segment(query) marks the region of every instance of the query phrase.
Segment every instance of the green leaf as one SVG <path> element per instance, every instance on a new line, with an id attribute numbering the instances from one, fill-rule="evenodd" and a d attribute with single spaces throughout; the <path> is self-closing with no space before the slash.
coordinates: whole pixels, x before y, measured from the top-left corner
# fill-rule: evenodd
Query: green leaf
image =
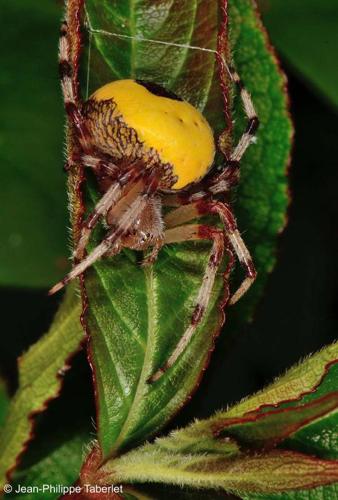
<path id="1" fill-rule="evenodd" d="M 29 467 L 23 468 L 16 473 L 13 484 L 14 491 L 19 487 L 33 487 L 41 489 L 30 493 L 16 493 L 6 497 L 12 497 L 16 499 L 29 500 L 52 500 L 60 498 L 60 492 L 57 488 L 61 486 L 68 487 L 74 484 L 79 474 L 85 448 L 89 440 L 88 435 L 88 429 L 79 429 L 74 434 L 62 439 L 60 436 L 48 436 L 46 453 Z"/>
<path id="2" fill-rule="evenodd" d="M 85 474 L 81 481 L 89 480 L 99 484 L 108 484 L 112 481 L 137 482 L 156 482 L 168 484 L 178 484 L 194 488 L 219 488 L 245 496 L 249 493 L 264 493 L 291 492 L 291 499 L 295 490 L 330 485 L 338 480 L 338 460 L 325 460 L 312 449 L 308 455 L 292 449 L 294 436 L 303 430 L 307 432 L 308 440 L 314 430 L 313 426 L 324 420 L 326 416 L 335 417 L 335 426 L 326 427 L 326 433 L 336 434 L 336 439 L 332 438 L 332 446 L 326 446 L 327 435 L 320 436 L 313 434 L 313 442 L 323 441 L 322 447 L 330 450 L 332 459 L 338 459 L 338 454 L 333 452 L 337 442 L 338 401 L 333 382 L 337 380 L 338 364 L 333 356 L 318 375 L 307 394 L 299 393 L 297 398 L 280 401 L 272 406 L 269 402 L 271 395 L 271 387 L 267 389 L 266 404 L 261 404 L 257 411 L 249 411 L 241 417 L 229 417 L 229 415 L 240 412 L 233 409 L 218 413 L 209 419 L 195 422 L 186 428 L 173 432 L 168 437 L 158 439 L 152 444 L 148 444 L 107 462 L 96 470 L 91 467 L 95 461 L 95 453 L 99 456 L 100 452 L 94 449 L 84 469 Z M 327 358 L 328 352 L 337 356 L 337 343 L 334 350 L 330 347 L 314 356 L 296 369 L 303 368 L 304 373 L 311 373 L 311 369 L 318 365 L 318 358 Z M 271 450 L 277 443 L 284 448 Z M 282 378 L 289 383 L 290 379 L 287 374 Z M 260 394 L 264 400 L 264 391 Z"/>
<path id="3" fill-rule="evenodd" d="M 167 5 L 156 5 L 156 2 L 147 2 L 143 0 L 137 2 L 111 5 L 110 1 L 86 0 L 86 8 L 90 27 L 94 40 L 89 69 L 89 89 L 94 90 L 107 81 L 129 78 L 148 80 L 161 85 L 186 99 L 203 111 L 218 133 L 225 127 L 220 90 L 217 80 L 217 68 L 214 54 L 211 52 L 187 49 L 186 45 L 216 50 L 219 16 L 217 2 L 212 0 L 202 1 L 185 0 Z M 140 38 L 161 42 L 140 41 Z M 173 43 L 183 45 L 183 47 L 168 45 Z"/>
<path id="4" fill-rule="evenodd" d="M 80 323 L 81 304 L 75 287 L 71 285 L 48 333 L 25 353 L 19 360 L 19 387 L 10 404 L 5 423 L 1 430 L 0 437 L 0 486 L 5 481 L 5 477 L 11 473 L 32 437 L 35 416 L 45 410 L 49 402 L 60 394 L 62 383 L 62 378 L 70 366 L 70 358 L 79 348 L 84 336 Z"/>
<path id="5" fill-rule="evenodd" d="M 305 453 L 312 453 L 323 458 L 332 459 L 336 459 L 338 456 L 338 419 L 337 410 L 322 418 L 310 423 L 296 432 L 290 439 L 286 440 L 285 445 Z"/>
<path id="6" fill-rule="evenodd" d="M 81 419 L 76 428 L 70 431 L 68 423 L 68 429 L 59 428 L 51 435 L 50 428 L 44 436 L 38 436 L 39 453 L 34 445 L 27 454 L 30 455 L 28 463 L 23 464 L 15 474 L 12 482 L 13 490 L 15 490 L 19 487 L 33 487 L 38 488 L 41 490 L 32 492 L 12 494 L 11 496 L 17 498 L 37 500 L 52 500 L 60 498 L 62 492 L 56 488 L 62 486 L 69 487 L 75 483 L 79 475 L 84 454 L 90 440 L 90 430 L 88 426 L 83 424 L 83 419 Z"/>
<path id="7" fill-rule="evenodd" d="M 215 312 L 211 317 L 210 311 L 215 307 L 216 295 L 212 300 L 204 321 L 198 331 L 206 330 L 203 336 L 197 334 L 191 342 L 192 351 L 187 351 L 173 369 L 173 377 L 163 377 L 159 384 L 149 385 L 147 379 L 165 358 L 166 354 L 174 345 L 186 325 L 182 323 L 182 316 L 190 320 L 192 302 L 203 271 L 207 256 L 202 247 L 194 253 L 188 245 L 179 249 L 167 248 L 163 249 L 161 257 L 152 268 L 141 269 L 133 252 L 125 252 L 112 259 L 105 259 L 87 273 L 86 285 L 90 306 L 88 319 L 91 335 L 91 354 L 95 370 L 94 374 L 99 395 L 98 433 L 101 444 L 108 456 L 130 441 L 135 442 L 143 440 L 146 435 L 153 434 L 185 401 L 195 384 L 208 356 L 205 344 L 211 345 L 214 332 L 219 328 L 220 316 Z M 223 281 L 219 276 L 214 291 L 219 292 Z M 184 384 L 179 383 L 184 378 Z"/>
<path id="8" fill-rule="evenodd" d="M 272 406 L 279 406 L 286 401 L 297 401 L 302 397 L 311 396 L 318 386 L 320 391 L 320 384 L 329 370 L 331 363 L 338 358 L 338 344 L 334 343 L 328 346 L 304 361 L 296 365 L 287 371 L 285 375 L 277 379 L 266 388 L 238 403 L 227 412 L 228 417 L 232 417 L 241 416 L 252 411 L 256 411 L 259 407 Z M 335 390 L 334 381 L 329 378 L 324 379 L 330 383 L 327 392 Z"/>
<path id="9" fill-rule="evenodd" d="M 299 451 L 316 455 L 322 458 L 333 459 L 338 459 L 338 414 L 337 409 L 322 417 L 310 422 L 305 426 L 296 431 L 290 438 L 285 441 L 285 446 L 290 447 Z M 332 393 L 337 390 L 338 370 L 338 362 L 333 362 L 329 365 L 327 373 L 316 390 L 306 395 L 302 398 L 301 403 L 305 405 L 311 405 L 315 399 L 319 397 L 324 398 L 326 394 Z M 290 403 L 282 406 L 290 406 Z"/>
<path id="10" fill-rule="evenodd" d="M 338 480 L 338 470 L 336 461 L 327 461 L 318 459 L 295 452 L 280 450 L 276 450 L 265 453 L 249 455 L 243 455 L 235 459 L 229 460 L 221 455 L 190 454 L 184 455 L 164 451 L 154 445 L 146 445 L 137 451 L 133 451 L 101 467 L 99 474 L 94 480 L 99 484 L 108 484 L 112 482 L 161 482 L 197 488 L 220 488 L 228 492 L 240 493 L 245 492 L 256 492 L 269 493 L 328 484 Z"/>
<path id="11" fill-rule="evenodd" d="M 219 412 L 210 422 L 214 432 L 220 437 L 228 436 L 250 446 L 271 447 L 283 441 L 283 447 L 294 449 L 303 452 L 316 455 L 321 458 L 338 459 L 338 395 L 337 391 L 338 363 L 338 343 L 327 347 L 303 363 L 288 371 L 286 375 L 264 390 L 260 392 L 258 396 L 253 396 L 246 400 L 246 410 L 243 414 L 243 402 L 226 412 Z M 299 394 L 294 393 L 297 386 L 293 383 L 297 380 Z M 253 410 L 253 404 L 257 403 L 259 398 L 259 406 Z M 273 394 L 278 395 L 278 399 L 270 399 Z M 302 387 L 298 386 L 302 380 Z M 266 398 L 264 403 L 264 394 Z"/>
<path id="12" fill-rule="evenodd" d="M 4 98 L 1 105 L 2 118 L 0 158 L 1 166 L 1 177 L 0 196 L 3 209 L 0 215 L 1 242 L 0 247 L 0 285 L 35 287 L 47 287 L 60 278 L 68 268 L 66 239 L 67 235 L 67 205 L 65 189 L 65 178 L 62 168 L 63 117 L 61 95 L 58 82 L 56 52 L 60 11 L 55 1 L 38 3 L 34 0 L 12 0 L 8 2 L 1 2 L 0 13 L 2 21 L 2 45 L 10 48 L 3 53 L 1 68 L 0 91 Z"/>
<path id="13" fill-rule="evenodd" d="M 91 337 L 90 353 L 95 377 L 98 413 L 98 437 L 105 457 L 115 454 L 123 448 L 141 441 L 158 430 L 183 405 L 199 381 L 221 321 L 218 309 L 222 286 L 221 276 L 216 282 L 211 303 L 204 320 L 185 352 L 173 368 L 156 384 L 149 386 L 145 381 L 168 356 L 189 323 L 193 301 L 196 296 L 208 254 L 208 245 L 199 244 L 165 246 L 153 268 L 141 269 L 136 253 L 125 251 L 116 257 L 99 262 L 86 273 L 86 286 L 89 302 L 87 318 Z M 182 95 L 203 110 L 218 133 L 224 125 L 220 112 L 220 93 L 213 54 L 146 42 L 133 39 L 116 37 L 113 33 L 129 37 L 136 36 L 165 42 L 215 47 L 218 28 L 217 2 L 187 1 L 164 6 L 142 1 L 120 4 L 87 0 L 86 4 L 93 43 L 90 62 L 89 85 L 90 90 L 112 79 L 132 76 L 151 79 Z M 267 41 L 251 1 L 243 0 L 230 3 L 231 47 L 237 68 L 253 97 L 262 123 L 257 142 L 243 162 L 243 175 L 236 206 L 240 222 L 255 258 L 259 274 L 257 282 L 239 307 L 237 317 L 232 323 L 237 327 L 248 319 L 261 293 L 268 272 L 273 266 L 276 235 L 284 225 L 287 199 L 285 170 L 289 155 L 291 132 L 284 90 L 284 80 L 268 47 Z M 245 128 L 243 112 L 238 110 L 239 102 L 235 106 L 242 132 Z M 93 239 L 93 246 L 99 242 L 103 232 L 98 230 Z M 92 208 L 92 201 L 87 195 L 87 208 Z M 204 23 L 206 11 L 208 23 Z"/>
<path id="14" fill-rule="evenodd" d="M 336 22 L 338 15 L 338 3 L 334 0 L 305 0 L 296 2 L 292 0 L 261 0 L 263 17 L 273 42 L 283 56 L 297 73 L 308 81 L 327 99 L 334 105 L 338 107 L 338 91 L 337 87 L 338 71 L 337 65 L 331 63 L 335 60 L 338 37 Z"/>
<path id="15" fill-rule="evenodd" d="M 197 421 L 184 429 L 173 432 L 168 438 L 163 438 L 156 441 L 162 449 L 183 453 L 220 453 L 230 457 L 238 455 L 240 447 L 247 447 L 264 448 L 271 447 L 283 441 L 283 447 L 302 440 L 301 436 L 316 441 L 316 446 L 321 448 L 320 458 L 338 458 L 337 447 L 337 439 L 328 439 L 329 435 L 336 432 L 338 420 L 337 410 L 338 406 L 336 387 L 338 368 L 338 363 L 328 359 L 329 352 L 333 356 L 338 356 L 338 345 L 334 344 L 315 355 L 302 364 L 295 367 L 299 374 L 301 370 L 306 374 L 314 373 L 319 363 L 319 358 L 326 359 L 328 365 L 322 366 L 322 372 L 317 374 L 316 380 L 312 379 L 312 386 L 308 385 L 307 395 L 300 391 L 291 399 L 289 394 L 285 391 L 280 391 L 279 395 L 286 398 L 270 403 L 272 390 L 271 386 L 260 392 L 260 406 L 254 410 L 247 411 L 242 414 L 240 403 L 226 411 L 220 411 L 207 420 Z M 279 389 L 288 385 L 293 378 L 288 375 L 295 372 L 294 367 L 285 374 L 279 381 Z M 330 425 L 323 427 L 326 434 L 320 439 L 315 432 L 316 427 L 321 423 L 328 423 L 327 418 L 331 418 Z M 308 449 L 309 453 L 316 454 L 316 449 Z M 256 396 L 251 396 L 247 401 L 255 401 Z M 292 390 L 296 388 L 291 384 Z M 286 440 L 288 436 L 292 438 Z M 264 394 L 266 398 L 264 403 Z"/>
<path id="16" fill-rule="evenodd" d="M 325 500 L 335 500 L 338 495 L 338 483 L 327 486 L 324 486 L 313 488 L 310 490 L 301 490 L 284 493 L 271 494 L 267 495 L 261 494 L 242 495 L 243 500 Z"/>
<path id="17" fill-rule="evenodd" d="M 236 438 L 243 444 L 255 447 L 269 448 L 274 446 L 279 443 L 305 425 L 335 410 L 335 420 L 337 420 L 338 396 L 337 392 L 323 397 L 311 403 L 304 404 L 304 403 L 284 409 L 272 410 L 262 413 L 254 412 L 245 417 L 232 419 L 227 419 L 225 414 L 223 420 L 220 418 L 213 426 L 213 431 L 218 437 L 231 436 Z M 330 428 L 326 428 L 327 432 L 330 432 Z"/>

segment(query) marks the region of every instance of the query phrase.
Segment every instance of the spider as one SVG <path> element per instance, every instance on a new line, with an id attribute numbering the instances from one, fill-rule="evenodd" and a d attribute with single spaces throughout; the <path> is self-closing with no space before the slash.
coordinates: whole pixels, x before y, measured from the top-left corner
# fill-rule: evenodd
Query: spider
<path id="1" fill-rule="evenodd" d="M 218 145 L 226 160 L 224 167 L 216 171 L 212 168 L 216 148 L 213 133 L 207 121 L 198 110 L 175 95 L 152 83 L 129 79 L 111 82 L 97 90 L 89 99 L 83 102 L 78 98 L 76 72 L 72 62 L 67 20 L 62 23 L 59 46 L 59 68 L 66 113 L 75 132 L 80 164 L 93 170 L 102 196 L 83 224 L 79 240 L 74 252 L 75 265 L 66 277 L 49 291 L 55 293 L 102 257 L 116 255 L 125 247 L 136 250 L 152 250 L 142 264 L 150 265 L 155 261 L 162 246 L 192 240 L 210 240 L 212 245 L 205 271 L 192 312 L 190 323 L 167 361 L 149 377 L 148 382 L 153 384 L 173 365 L 185 349 L 203 318 L 208 305 L 217 271 L 226 251 L 232 263 L 234 252 L 245 270 L 245 278 L 228 303 L 233 304 L 246 292 L 256 277 L 253 261 L 241 237 L 230 205 L 221 200 L 238 181 L 240 160 L 253 139 L 259 123 L 251 98 L 235 70 L 228 67 L 222 55 L 217 57 L 223 86 L 226 81 L 226 71 L 238 88 L 248 121 L 246 129 L 232 153 L 228 155 L 221 134 Z M 94 228 L 101 218 L 105 218 L 109 230 L 102 241 L 86 256 L 85 249 Z M 194 221 L 200 217 L 215 213 L 220 219 L 223 229 Z M 164 217 L 161 207 L 173 207 Z"/>

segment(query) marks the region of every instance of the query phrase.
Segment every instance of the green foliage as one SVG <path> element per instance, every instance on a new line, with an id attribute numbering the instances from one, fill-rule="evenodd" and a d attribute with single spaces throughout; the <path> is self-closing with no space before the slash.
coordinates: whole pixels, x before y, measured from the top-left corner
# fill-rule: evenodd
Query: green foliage
<path id="1" fill-rule="evenodd" d="M 203 498 L 219 498 L 214 488 L 235 492 L 245 499 L 304 499 L 335 498 L 337 491 L 332 481 L 337 480 L 337 395 L 335 391 L 337 346 L 331 346 L 291 370 L 266 389 L 231 408 L 149 444 L 125 452 L 159 430 L 182 405 L 196 386 L 221 319 L 218 311 L 222 282 L 219 275 L 206 318 L 179 362 L 159 383 L 149 387 L 145 380 L 167 357 L 189 321 L 192 303 L 198 289 L 209 248 L 206 244 L 167 246 L 152 270 L 139 267 L 139 256 L 129 251 L 99 263 L 87 273 L 86 284 L 89 300 L 88 322 L 92 336 L 90 354 L 94 370 L 98 409 L 98 436 L 102 454 L 109 459 L 98 471 L 87 461 L 84 470 L 95 484 L 154 481 L 168 485 L 179 484 L 191 488 L 203 488 Z M 4 196 L 16 201 L 10 225 L 3 221 L 6 246 L 0 269 L 2 283 L 31 286 L 48 285 L 62 274 L 57 263 L 65 250 L 65 198 L 62 194 L 61 154 L 61 106 L 57 107 L 57 79 L 51 71 L 57 36 L 54 41 L 46 34 L 50 50 L 25 35 L 20 50 L 41 50 L 42 71 L 33 71 L 35 87 L 16 94 L 14 99 L 4 103 L 8 123 L 25 108 L 31 124 L 20 130 L 5 129 L 4 166 Z M 154 80 L 189 100 L 205 113 L 217 134 L 224 126 L 214 54 L 112 36 L 111 32 L 215 49 L 219 18 L 216 1 L 186 0 L 149 12 L 150 2 L 119 2 L 87 0 L 86 4 L 92 28 L 92 47 L 88 78 L 89 91 L 114 78 L 135 77 Z M 262 124 L 256 144 L 251 147 L 242 164 L 242 180 L 236 195 L 236 215 L 260 274 L 255 286 L 230 314 L 225 328 L 227 333 L 236 331 L 250 318 L 274 263 L 276 238 L 284 225 L 287 200 L 286 166 L 288 161 L 292 131 L 287 111 L 284 83 L 250 0 L 231 0 L 229 5 L 230 47 L 234 64 L 252 95 Z M 79 299 L 70 290 L 48 334 L 21 358 L 19 388 L 11 403 L 0 437 L 0 458 L 1 481 L 5 481 L 4 473 L 13 467 L 31 438 L 34 416 L 45 409 L 49 401 L 60 394 L 60 378 L 71 356 L 78 348 L 83 336 L 78 320 L 80 313 Z M 63 432 L 40 432 L 36 447 L 16 473 L 14 485 L 73 484 L 77 479 L 87 443 L 91 438 L 90 429 L 82 424 L 80 407 L 74 412 L 75 430 L 66 418 L 57 422 Z M 48 30 L 58 14 L 56 7 L 46 3 L 35 16 L 36 32 Z M 235 140 L 246 126 L 240 101 L 233 88 Z M 32 0 L 27 0 L 16 18 L 24 33 L 28 25 L 22 9 L 37 10 Z M 19 7 L 18 0 L 13 0 L 4 10 L 9 27 Z M 15 83 L 18 67 L 8 58 L 5 75 Z M 98 196 L 90 181 L 86 202 L 88 210 Z M 188 491 L 172 494 L 177 498 L 200 498 L 200 491 Z M 127 484 L 125 498 L 145 498 Z M 24 498 L 58 498 L 59 494 L 35 493 Z M 34 154 L 26 155 L 26 141 L 36 145 Z M 103 230 L 97 229 L 91 248 L 102 238 Z M 151 498 L 171 498 L 164 492 L 159 489 Z M 14 32 L 8 29 L 8 44 L 13 43 Z M 29 64 L 21 69 L 28 74 L 32 69 Z M 19 254 L 27 259 L 17 265 Z M 0 422 L 6 406 L 0 406 Z M 26 15 L 32 30 L 32 15 Z M 16 147 L 17 137 L 25 139 Z"/>
<path id="2" fill-rule="evenodd" d="M 338 103 L 338 91 L 337 87 L 338 71 L 337 64 L 334 64 L 338 42 L 337 20 L 338 16 L 338 3 L 334 0 L 304 0 L 300 1 L 288 0 L 260 0 L 264 21 L 269 31 L 273 42 L 282 55 L 301 77 L 307 80 L 328 100 L 337 107 Z"/>
<path id="3" fill-rule="evenodd" d="M 190 319 L 191 305 L 196 293 L 206 260 L 206 253 L 201 250 L 192 252 L 187 247 L 178 249 L 166 248 L 157 263 L 151 268 L 144 269 L 139 266 L 133 253 L 126 253 L 99 263 L 87 273 L 86 288 L 90 303 L 88 318 L 91 335 L 91 349 L 99 400 L 99 438 L 106 455 L 110 455 L 129 442 L 140 442 L 148 435 L 153 434 L 180 407 L 194 387 L 207 358 L 213 334 L 220 319 L 214 309 L 216 297 L 212 301 L 206 317 L 186 352 L 170 373 L 170 378 L 166 376 L 158 383 L 150 385 L 145 381 L 166 358 L 167 354 L 174 346 Z M 214 291 L 219 291 L 223 282 L 219 278 Z M 186 317 L 184 325 L 181 319 Z"/>
<path id="4" fill-rule="evenodd" d="M 127 490 L 129 482 L 145 483 L 152 482 L 183 485 L 188 488 L 182 498 L 195 498 L 191 488 L 203 488 L 206 496 L 209 489 L 217 487 L 227 491 L 234 491 L 244 499 L 254 499 L 258 498 L 307 500 L 321 498 L 320 494 L 324 492 L 327 498 L 334 498 L 335 486 L 328 484 L 338 480 L 337 455 L 336 449 L 338 413 L 323 405 L 320 412 L 309 415 L 308 411 L 316 401 L 319 408 L 325 400 L 335 397 L 334 393 L 337 367 L 338 344 L 326 348 L 290 370 L 285 375 L 263 390 L 226 411 L 220 412 L 209 419 L 195 422 L 186 428 L 181 429 L 164 438 L 157 439 L 154 444 L 147 444 L 110 460 L 102 467 L 97 470 L 86 464 L 83 470 L 86 474 L 84 482 L 97 485 L 123 482 Z M 62 439 L 52 443 L 52 448 L 46 456 L 18 473 L 15 484 L 73 484 L 83 456 L 84 445 L 88 439 L 88 430 L 84 434 L 80 429 L 66 441 Z M 271 426 L 276 414 L 298 418 L 299 412 L 306 416 L 307 422 L 298 420 L 301 429 L 296 432 L 291 427 L 286 434 L 283 420 L 282 427 L 277 423 L 274 430 L 276 436 L 280 435 L 279 449 L 275 447 L 276 442 L 271 443 L 271 436 L 262 432 L 262 421 Z M 328 447 L 327 434 L 317 432 L 318 426 L 327 419 L 331 418 L 331 430 L 336 433 Z M 150 487 L 150 498 L 172 498 L 159 488 L 153 496 Z M 305 442 L 308 447 L 307 453 L 300 453 L 299 444 Z M 334 460 L 325 460 L 328 451 Z M 248 435 L 247 428 L 248 421 L 251 426 Z M 58 498 L 51 495 L 45 498 Z M 310 440 L 314 446 L 309 447 Z M 257 435 L 259 444 L 257 449 Z"/>
<path id="5" fill-rule="evenodd" d="M 19 360 L 19 387 L 10 404 L 5 422 L 0 432 L 0 486 L 5 482 L 5 475 L 16 465 L 18 458 L 24 450 L 32 436 L 34 417 L 46 409 L 48 403 L 59 395 L 62 383 L 63 374 L 68 370 L 70 357 L 78 350 L 83 338 L 83 333 L 79 318 L 81 311 L 80 301 L 75 288 L 71 286 L 47 334 L 24 354 Z"/>
<path id="6" fill-rule="evenodd" d="M 104 456 L 114 455 L 124 446 L 140 442 L 160 428 L 182 405 L 198 382 L 202 368 L 206 363 L 220 320 L 218 309 L 222 285 L 221 276 L 217 280 L 212 301 L 205 319 L 188 347 L 176 364 L 158 383 L 150 387 L 145 381 L 166 359 L 190 322 L 193 301 L 197 294 L 208 253 L 205 243 L 165 246 L 152 269 L 140 268 L 135 253 L 123 252 L 120 256 L 98 262 L 86 275 L 86 288 L 89 300 L 88 322 L 91 335 L 91 351 L 98 397 L 98 435 Z M 92 34 L 96 47 L 91 53 L 89 86 L 94 88 L 113 77 L 150 79 L 187 98 L 205 112 L 217 132 L 222 122 L 219 90 L 214 87 L 217 74 L 214 55 L 197 51 L 113 36 L 109 33 L 215 48 L 219 21 L 215 2 L 185 2 L 179 9 L 174 5 L 166 11 L 158 9 L 156 16 L 150 16 L 148 9 L 155 9 L 146 2 L 111 7 L 111 4 L 88 0 L 87 7 Z M 268 273 L 275 262 L 274 251 L 276 235 L 284 225 L 287 202 L 285 170 L 290 149 L 291 127 L 286 108 L 286 99 L 283 91 L 284 81 L 269 50 L 251 1 L 231 2 L 230 15 L 231 45 L 236 67 L 253 96 L 262 124 L 257 143 L 245 158 L 242 165 L 243 181 L 239 189 L 236 209 L 259 272 L 257 283 L 238 309 L 242 324 L 250 315 L 260 295 Z M 236 103 L 236 115 L 240 117 L 237 136 L 245 130 L 245 120 L 239 99 Z M 200 26 L 206 9 L 209 14 L 208 30 Z M 93 245 L 102 239 L 103 232 L 97 230 Z"/>
<path id="7" fill-rule="evenodd" d="M 77 434 L 67 439 L 59 438 L 56 442 L 53 437 L 48 436 L 49 446 L 44 457 L 37 461 L 30 467 L 21 469 L 15 476 L 15 480 L 13 484 L 14 490 L 18 485 L 27 486 L 36 486 L 41 488 L 41 491 L 37 492 L 7 495 L 6 497 L 25 500 L 53 500 L 60 497 L 57 488 L 58 485 L 72 485 L 77 479 L 81 465 L 85 448 L 85 444 L 88 440 L 88 430 L 77 430 Z M 43 485 L 55 485 L 55 491 L 43 491 Z"/>
<path id="8" fill-rule="evenodd" d="M 306 401 L 311 401 L 311 393 L 314 387 L 317 387 L 331 362 L 337 358 L 337 345 L 333 344 L 326 347 L 311 357 L 305 362 L 296 365 L 286 372 L 284 376 L 275 380 L 271 385 L 249 398 L 245 399 L 231 409 L 227 413 L 229 417 L 237 417 L 247 413 L 251 412 L 264 405 L 273 406 L 279 404 L 284 400 L 296 400 L 301 396 L 307 397 Z M 335 388 L 332 378 L 332 371 L 331 376 L 325 379 L 329 386 L 328 391 L 333 392 Z M 320 397 L 326 393 L 319 393 Z"/>
<path id="9" fill-rule="evenodd" d="M 101 471 L 105 476 L 105 483 L 110 483 L 112 479 L 123 482 L 154 482 L 152 481 L 188 486 L 195 488 L 221 488 L 226 491 L 234 492 L 241 495 L 246 492 L 254 492 L 271 493 L 305 487 L 311 488 L 320 485 L 338 481 L 337 462 L 318 460 L 314 461 L 312 457 L 282 450 L 276 450 L 261 454 L 249 455 L 230 460 L 220 455 L 179 455 L 175 453 L 164 452 L 158 449 L 154 450 L 142 448 L 137 456 L 129 454 L 120 459 L 112 465 L 112 475 L 107 465 Z"/>
<path id="10" fill-rule="evenodd" d="M 56 487 L 59 485 L 72 485 L 76 480 L 79 474 L 86 444 L 88 443 L 88 429 L 78 429 L 76 434 L 65 438 L 60 436 L 63 434 L 57 431 L 56 435 L 57 439 L 49 434 L 48 438 L 48 442 L 44 456 L 40 457 L 32 465 L 21 468 L 14 476 L 13 487 L 15 490 L 19 485 L 26 486 L 36 486 L 41 487 L 41 491 L 32 493 L 12 494 L 12 498 L 19 498 L 31 500 L 52 500 L 60 497 L 57 491 L 42 491 L 43 485 L 51 485 Z"/>
<path id="11" fill-rule="evenodd" d="M 338 481 L 337 452 L 336 448 L 338 419 L 336 387 L 331 382 L 337 378 L 337 366 L 338 344 L 334 344 L 293 369 L 283 377 L 258 395 L 260 406 L 243 413 L 243 407 L 240 403 L 230 410 L 218 413 L 209 419 L 195 422 L 185 429 L 176 431 L 166 438 L 157 439 L 154 444 L 146 444 L 104 464 L 93 478 L 94 482 L 158 482 L 183 485 L 195 488 L 219 488 L 236 493 L 245 498 L 248 493 L 273 493 L 291 491 L 289 498 L 293 498 L 293 490 L 314 488 Z M 300 432 L 303 438 L 311 438 L 316 445 L 305 454 L 293 449 L 294 441 L 301 441 Z M 332 420 L 332 439 L 328 440 L 327 435 L 316 432 L 316 428 L 328 414 Z M 325 460 L 320 453 L 315 457 L 320 445 L 330 450 L 332 460 Z M 296 393 L 292 378 L 296 370 L 301 376 L 302 386 Z M 257 404 L 257 395 L 246 400 L 247 408 Z M 277 395 L 276 388 L 283 388 L 271 405 L 271 393 Z"/>
<path id="12" fill-rule="evenodd" d="M 67 268 L 66 228 L 67 214 L 65 186 L 65 177 L 62 171 L 63 113 L 57 73 L 56 51 L 58 34 L 55 28 L 60 12 L 55 2 L 37 2 L 33 0 L 1 2 L 0 11 L 3 26 L 2 35 L 2 46 L 7 48 L 3 53 L 1 68 L 0 90 L 3 97 L 1 106 L 2 120 L 0 157 L 1 169 L 0 195 L 2 206 L 7 207 L 0 214 L 1 243 L 0 248 L 0 284 L 25 287 L 49 286 L 63 275 Z"/>
<path id="13" fill-rule="evenodd" d="M 214 54 L 166 44 L 171 43 L 195 46 L 215 50 L 217 41 L 218 9 L 217 3 L 212 0 L 182 1 L 166 7 L 159 5 L 155 8 L 151 3 L 143 1 L 117 4 L 112 7 L 110 1 L 87 0 L 86 5 L 90 26 L 94 39 L 94 43 L 89 71 L 89 88 L 94 90 L 104 83 L 115 79 L 134 78 L 155 82 L 185 98 L 204 112 L 218 132 L 224 128 L 222 105 Z M 140 38 L 160 41 L 160 44 L 147 41 L 141 41 Z"/>

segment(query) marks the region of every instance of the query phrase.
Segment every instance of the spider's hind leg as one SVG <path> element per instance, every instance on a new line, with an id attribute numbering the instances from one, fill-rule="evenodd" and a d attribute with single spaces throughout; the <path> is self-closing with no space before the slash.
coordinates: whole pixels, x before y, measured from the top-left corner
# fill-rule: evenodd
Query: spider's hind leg
<path id="1" fill-rule="evenodd" d="M 211 240 L 213 243 L 206 269 L 203 278 L 196 300 L 191 318 L 190 323 L 172 353 L 163 365 L 153 374 L 148 378 L 148 383 L 153 383 L 161 378 L 164 373 L 175 363 L 190 341 L 198 326 L 204 318 L 210 299 L 217 272 L 221 263 L 225 249 L 229 255 L 229 260 L 226 271 L 224 273 L 225 291 L 222 306 L 224 306 L 229 296 L 227 283 L 227 279 L 234 261 L 231 251 L 225 243 L 226 239 L 223 231 L 213 227 L 192 224 L 166 230 L 164 234 L 164 244 L 182 242 L 196 240 Z"/>
<path id="2" fill-rule="evenodd" d="M 217 214 L 220 218 L 224 226 L 226 233 L 228 239 L 241 264 L 245 271 L 245 277 L 240 286 L 232 296 L 229 302 L 230 305 L 235 304 L 249 288 L 256 278 L 256 271 L 250 254 L 238 230 L 236 220 L 229 205 L 219 201 L 199 199 L 200 200 L 180 207 L 169 213 L 165 218 L 166 227 L 171 227 L 183 224 L 204 215 Z"/>

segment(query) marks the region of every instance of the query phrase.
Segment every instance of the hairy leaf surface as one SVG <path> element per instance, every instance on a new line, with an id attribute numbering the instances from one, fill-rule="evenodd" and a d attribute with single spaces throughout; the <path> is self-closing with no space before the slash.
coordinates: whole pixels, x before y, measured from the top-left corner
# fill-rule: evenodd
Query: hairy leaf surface
<path id="1" fill-rule="evenodd" d="M 137 454 L 132 452 L 116 460 L 109 476 L 110 469 L 107 464 L 101 469 L 101 473 L 105 475 L 105 483 L 113 479 L 119 481 L 159 482 L 189 486 L 197 488 L 221 488 L 226 491 L 238 493 L 251 491 L 266 493 L 284 491 L 305 487 L 310 488 L 331 483 L 338 480 L 338 469 L 336 461 L 325 461 L 295 452 L 280 450 L 274 450 L 263 454 L 245 455 L 229 460 L 221 455 L 208 455 L 203 454 L 189 455 L 179 455 L 152 448 L 150 444 Z"/>
<path id="2" fill-rule="evenodd" d="M 169 484 L 179 484 L 195 488 L 220 488 L 238 494 L 244 498 L 251 498 L 248 493 L 272 494 L 283 491 L 283 498 L 304 498 L 297 495 L 296 490 L 302 490 L 304 495 L 320 486 L 329 491 L 334 491 L 332 484 L 338 481 L 338 457 L 336 445 L 337 438 L 338 406 L 337 396 L 333 382 L 337 376 L 337 345 L 331 347 L 331 360 L 323 369 L 321 375 L 306 396 L 299 393 L 297 399 L 282 401 L 272 406 L 268 403 L 272 388 L 266 390 L 266 405 L 262 404 L 258 410 L 249 412 L 241 417 L 233 418 L 228 414 L 239 413 L 240 404 L 226 412 L 219 412 L 209 419 L 195 422 L 186 428 L 175 431 L 165 438 L 158 439 L 152 444 L 147 444 L 116 459 L 110 460 L 98 470 L 95 479 L 99 482 L 116 479 L 128 481 L 150 482 L 152 481 Z M 311 359 L 298 366 L 298 370 L 308 373 L 318 362 L 318 356 L 324 353 L 319 353 Z M 311 439 L 315 445 L 312 449 L 308 448 L 308 454 L 300 453 L 295 446 L 295 434 L 299 445 L 303 438 L 307 444 Z M 326 433 L 317 433 L 316 426 L 328 417 L 332 418 L 330 424 L 326 426 Z M 323 450 L 330 451 L 330 456 L 325 457 L 325 453 L 318 453 L 321 446 Z M 337 437 L 327 442 L 329 433 Z M 288 373 L 281 380 L 288 380 Z M 330 346 L 326 351 L 326 356 L 330 350 Z M 278 443 L 280 449 L 274 448 Z M 265 390 L 261 392 L 263 399 Z"/>
<path id="3" fill-rule="evenodd" d="M 282 402 L 295 400 L 296 401 L 307 394 L 311 395 L 320 384 L 322 380 L 327 373 L 332 362 L 338 358 L 338 347 L 336 342 L 334 344 L 327 346 L 320 351 L 301 363 L 297 364 L 287 371 L 285 375 L 277 379 L 266 388 L 240 402 L 228 411 L 228 416 L 233 417 L 242 415 L 256 410 L 260 407 L 271 406 L 279 406 Z M 330 390 L 335 390 L 334 385 L 332 385 Z"/>

